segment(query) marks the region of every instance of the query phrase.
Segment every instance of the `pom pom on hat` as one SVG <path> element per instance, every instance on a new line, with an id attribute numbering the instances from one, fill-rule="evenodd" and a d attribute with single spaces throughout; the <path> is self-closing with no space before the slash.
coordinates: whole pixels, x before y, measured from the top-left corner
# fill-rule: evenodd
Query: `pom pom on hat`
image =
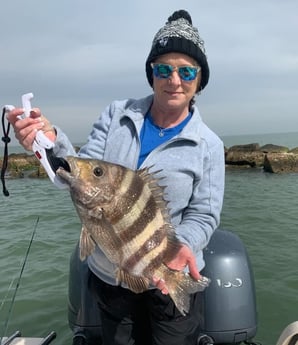
<path id="1" fill-rule="evenodd" d="M 179 10 L 174 12 L 168 19 L 167 24 L 158 31 L 153 40 L 152 47 L 146 62 L 146 74 L 149 83 L 152 87 L 153 83 L 152 69 L 150 64 L 155 61 L 158 56 L 173 52 L 182 53 L 189 56 L 195 60 L 201 68 L 201 72 L 202 76 L 201 83 L 197 91 L 198 92 L 204 88 L 207 84 L 209 79 L 209 68 L 205 51 L 204 42 L 200 36 L 197 28 L 193 27 L 191 17 L 187 11 L 183 10 Z"/>

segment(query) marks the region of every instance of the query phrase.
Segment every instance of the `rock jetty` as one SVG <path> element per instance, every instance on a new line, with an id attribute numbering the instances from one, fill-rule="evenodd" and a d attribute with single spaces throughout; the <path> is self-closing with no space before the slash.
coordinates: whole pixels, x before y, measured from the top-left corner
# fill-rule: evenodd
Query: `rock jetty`
<path id="1" fill-rule="evenodd" d="M 260 147 L 259 143 L 250 143 L 252 144 L 240 145 L 236 145 L 229 148 L 225 148 L 225 157 L 226 167 L 262 168 L 265 172 L 274 173 L 298 173 L 298 147 L 290 150 L 288 147 L 271 144 L 267 144 Z"/>
<path id="2" fill-rule="evenodd" d="M 17 154 L 10 154 L 8 158 L 8 163 L 6 173 L 6 178 L 21 178 L 25 177 L 36 178 L 48 178 L 47 174 L 36 157 L 32 154 L 22 153 Z M 0 166 L 2 170 L 3 156 L 0 160 Z"/>
<path id="3" fill-rule="evenodd" d="M 251 144 L 237 145 L 225 149 L 225 161 L 227 169 L 249 169 L 257 168 L 262 169 L 266 172 L 271 173 L 298 173 L 298 147 L 290 150 L 288 147 L 271 144 L 267 144 L 261 147 L 258 143 L 249 143 Z M 10 154 L 8 160 L 8 166 L 6 176 L 9 178 L 20 178 L 24 177 L 37 178 L 47 178 L 47 175 L 45 171 L 33 154 L 21 153 L 19 154 Z M 0 167 L 2 167 L 3 158 L 0 158 Z"/>

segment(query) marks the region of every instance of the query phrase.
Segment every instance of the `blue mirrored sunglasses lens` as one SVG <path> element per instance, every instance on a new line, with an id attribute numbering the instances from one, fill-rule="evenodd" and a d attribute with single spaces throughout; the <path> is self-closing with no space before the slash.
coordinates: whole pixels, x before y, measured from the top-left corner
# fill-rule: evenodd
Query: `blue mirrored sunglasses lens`
<path id="1" fill-rule="evenodd" d="M 155 77 L 160 78 L 169 78 L 173 70 L 172 66 L 164 64 L 156 64 L 158 65 L 154 65 L 154 69 L 153 70 Z"/>
<path id="2" fill-rule="evenodd" d="M 197 74 L 197 68 L 189 66 L 184 66 L 186 67 L 179 67 L 178 70 L 179 75 L 181 78 L 182 79 L 186 81 L 190 81 L 195 79 Z"/>
<path id="3" fill-rule="evenodd" d="M 160 79 L 166 79 L 170 77 L 174 69 L 174 67 L 170 65 L 164 64 L 158 64 L 154 65 L 153 70 L 154 76 Z M 185 81 L 191 81 L 195 79 L 197 75 L 197 70 L 199 70 L 195 67 L 189 66 L 185 66 L 181 67 L 178 67 L 178 72 L 181 79 Z"/>

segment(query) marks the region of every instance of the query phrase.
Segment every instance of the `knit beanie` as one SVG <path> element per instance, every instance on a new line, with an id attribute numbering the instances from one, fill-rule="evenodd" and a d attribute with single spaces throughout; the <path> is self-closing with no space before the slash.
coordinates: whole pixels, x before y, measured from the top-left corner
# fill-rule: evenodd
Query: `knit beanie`
<path id="1" fill-rule="evenodd" d="M 201 83 L 197 90 L 197 93 L 207 85 L 209 78 L 209 68 L 204 46 L 204 42 L 200 36 L 197 28 L 193 27 L 191 17 L 187 11 L 183 10 L 179 10 L 174 12 L 168 19 L 164 27 L 161 28 L 154 37 L 150 53 L 146 61 L 146 73 L 148 81 L 151 87 L 153 86 L 153 75 L 152 68 L 150 64 L 155 61 L 158 56 L 173 52 L 182 53 L 189 56 L 195 60 L 201 68 Z"/>

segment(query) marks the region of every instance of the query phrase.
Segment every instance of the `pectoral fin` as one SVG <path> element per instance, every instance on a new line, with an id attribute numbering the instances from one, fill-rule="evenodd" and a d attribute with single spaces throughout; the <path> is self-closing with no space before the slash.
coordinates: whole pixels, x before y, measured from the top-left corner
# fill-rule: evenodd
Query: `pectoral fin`
<path id="1" fill-rule="evenodd" d="M 86 259 L 87 255 L 88 256 L 94 251 L 95 247 L 95 243 L 94 241 L 87 230 L 83 224 L 80 237 L 80 245 L 79 243 L 80 251 L 80 258 L 82 261 Z"/>

